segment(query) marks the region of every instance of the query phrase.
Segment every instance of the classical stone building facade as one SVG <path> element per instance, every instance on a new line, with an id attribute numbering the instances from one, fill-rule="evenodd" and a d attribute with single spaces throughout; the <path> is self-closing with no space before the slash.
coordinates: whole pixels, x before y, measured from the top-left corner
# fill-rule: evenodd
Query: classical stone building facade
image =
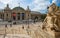
<path id="1" fill-rule="evenodd" d="M 33 19 L 31 20 L 38 19 L 39 21 L 41 14 L 40 12 L 31 11 L 29 8 L 29 7 L 28 5 L 26 10 L 19 6 L 12 9 L 10 9 L 8 3 L 7 6 L 4 8 L 2 12 L 0 10 L 0 19 L 2 19 L 6 21 L 11 20 L 24 20 Z"/>

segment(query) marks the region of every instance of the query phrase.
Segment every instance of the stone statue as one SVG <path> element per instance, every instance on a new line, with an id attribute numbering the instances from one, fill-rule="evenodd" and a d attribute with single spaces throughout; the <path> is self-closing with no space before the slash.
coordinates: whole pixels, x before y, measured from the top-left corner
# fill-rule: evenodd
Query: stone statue
<path id="1" fill-rule="evenodd" d="M 47 32 L 51 34 L 55 33 L 53 34 L 57 35 L 55 34 L 59 35 L 60 35 L 60 34 L 57 33 L 58 31 L 60 33 L 60 11 L 55 4 L 53 4 L 49 7 L 48 12 L 48 13 L 43 23 L 43 25 L 42 29 Z M 60 36 L 56 37 L 58 38 Z"/>

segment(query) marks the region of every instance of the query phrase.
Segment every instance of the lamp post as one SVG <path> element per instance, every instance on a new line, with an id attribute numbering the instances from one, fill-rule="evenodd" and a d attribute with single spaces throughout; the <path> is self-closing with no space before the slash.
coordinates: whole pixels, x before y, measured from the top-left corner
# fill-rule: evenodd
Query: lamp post
<path id="1" fill-rule="evenodd" d="M 29 27 L 29 13 L 28 15 L 28 29 Z"/>
<path id="2" fill-rule="evenodd" d="M 5 26 L 5 31 L 4 38 L 5 38 L 6 34 L 7 23 Z"/>
<path id="3" fill-rule="evenodd" d="M 28 36 L 29 34 L 29 13 L 28 16 L 28 26 L 26 30 L 27 30 Z"/>

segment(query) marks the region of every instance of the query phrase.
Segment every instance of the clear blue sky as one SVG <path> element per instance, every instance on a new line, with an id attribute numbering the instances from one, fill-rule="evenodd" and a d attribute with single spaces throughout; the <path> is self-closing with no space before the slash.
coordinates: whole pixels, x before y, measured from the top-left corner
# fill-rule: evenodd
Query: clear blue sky
<path id="1" fill-rule="evenodd" d="M 56 4 L 58 6 L 60 6 L 60 0 L 54 0 Z M 50 4 L 51 3 L 54 1 L 52 0 L 50 0 Z"/>
<path id="2" fill-rule="evenodd" d="M 8 4 L 10 5 L 10 8 L 12 8 L 16 7 L 20 5 L 21 8 L 22 6 L 25 10 L 27 7 L 28 6 L 29 6 L 31 10 L 36 11 L 40 11 L 38 12 L 45 13 L 47 10 L 47 6 L 49 6 L 52 2 L 53 4 L 53 2 L 57 4 L 57 6 L 60 6 L 60 0 L 0 0 L 0 9 L 2 9 L 7 6 L 5 5 Z M 20 4 L 19 5 L 19 3 L 20 3 Z"/>

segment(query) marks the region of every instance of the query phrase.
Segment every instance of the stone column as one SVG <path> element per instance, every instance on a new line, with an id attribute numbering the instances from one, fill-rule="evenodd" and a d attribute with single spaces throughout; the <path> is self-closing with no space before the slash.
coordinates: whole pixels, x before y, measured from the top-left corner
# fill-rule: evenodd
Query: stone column
<path id="1" fill-rule="evenodd" d="M 19 20 L 17 19 L 18 17 L 16 12 L 16 14 L 16 20 Z"/>
<path id="2" fill-rule="evenodd" d="M 28 12 L 26 10 L 25 15 L 25 20 L 28 20 Z"/>
<path id="3" fill-rule="evenodd" d="M 4 21 L 4 14 L 2 14 L 2 18 Z"/>
<path id="4" fill-rule="evenodd" d="M 4 13 L 4 20 L 6 20 L 6 13 Z"/>
<path id="5" fill-rule="evenodd" d="M 0 13 L 0 17 L 1 19 L 1 15 Z"/>
<path id="6" fill-rule="evenodd" d="M 11 12 L 11 19 L 13 22 L 13 16 Z"/>
<path id="7" fill-rule="evenodd" d="M 22 13 L 20 13 L 20 20 L 22 20 Z"/>
<path id="8" fill-rule="evenodd" d="M 31 14 L 29 12 L 29 19 L 31 19 Z"/>
<path id="9" fill-rule="evenodd" d="M 26 12 L 25 15 L 25 21 L 27 19 L 26 16 Z"/>
<path id="10" fill-rule="evenodd" d="M 21 16 L 20 14 L 19 16 Z M 21 18 L 20 17 L 20 19 L 21 19 Z"/>

